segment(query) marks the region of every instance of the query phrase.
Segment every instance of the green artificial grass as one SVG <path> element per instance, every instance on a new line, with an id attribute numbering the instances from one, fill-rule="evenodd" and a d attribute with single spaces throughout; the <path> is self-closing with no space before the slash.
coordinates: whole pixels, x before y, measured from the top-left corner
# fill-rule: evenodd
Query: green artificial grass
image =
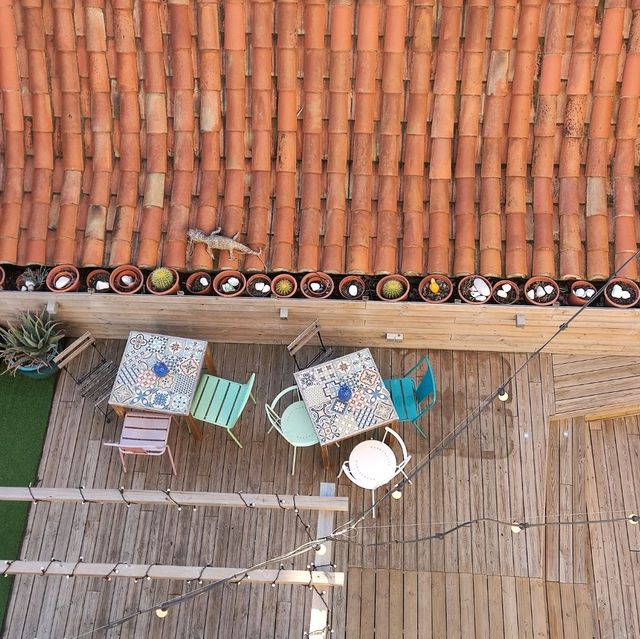
<path id="1" fill-rule="evenodd" d="M 0 377 L 0 486 L 26 486 L 31 482 L 35 482 L 43 445 L 55 384 L 55 376 L 44 380 L 32 380 L 19 375 L 15 377 L 5 374 Z M 24 502 L 0 502 L 0 559 L 14 559 L 18 558 L 27 517 L 29 504 Z M 5 613 L 11 586 L 12 578 L 0 579 L 0 634 L 3 626 Z"/>

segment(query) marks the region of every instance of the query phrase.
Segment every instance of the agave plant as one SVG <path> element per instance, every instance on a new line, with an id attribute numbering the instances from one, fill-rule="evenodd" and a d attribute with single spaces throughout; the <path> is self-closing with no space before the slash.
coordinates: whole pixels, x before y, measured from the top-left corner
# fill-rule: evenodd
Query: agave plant
<path id="1" fill-rule="evenodd" d="M 25 313 L 20 319 L 20 323 L 15 325 L 9 322 L 6 328 L 0 327 L 0 358 L 4 363 L 6 370 L 14 376 L 19 367 L 30 366 L 44 367 L 49 366 L 58 344 L 64 336 L 58 329 L 59 323 L 52 321 L 47 312 L 44 310 L 39 313 Z"/>

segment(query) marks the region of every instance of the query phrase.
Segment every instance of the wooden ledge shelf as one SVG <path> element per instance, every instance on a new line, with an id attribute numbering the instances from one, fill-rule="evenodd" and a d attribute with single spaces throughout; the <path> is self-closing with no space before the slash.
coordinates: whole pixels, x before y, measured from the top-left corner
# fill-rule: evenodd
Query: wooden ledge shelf
<path id="1" fill-rule="evenodd" d="M 14 319 L 23 311 L 40 309 L 49 302 L 56 302 L 55 318 L 63 322 L 69 334 L 78 336 L 88 330 L 98 338 L 124 339 L 132 328 L 222 342 L 265 344 L 287 344 L 316 318 L 321 324 L 323 337 L 329 345 L 361 347 L 422 348 L 450 350 L 532 353 L 577 311 L 575 307 L 546 307 L 451 304 L 437 305 L 416 302 L 396 303 L 374 301 L 232 298 L 208 296 L 173 296 L 94 294 L 21 293 L 0 291 L 0 322 Z M 591 308 L 586 310 L 544 351 L 552 353 L 588 352 L 603 355 L 624 351 L 625 355 L 640 355 L 640 309 Z M 524 326 L 516 326 L 516 315 L 524 320 Z"/>

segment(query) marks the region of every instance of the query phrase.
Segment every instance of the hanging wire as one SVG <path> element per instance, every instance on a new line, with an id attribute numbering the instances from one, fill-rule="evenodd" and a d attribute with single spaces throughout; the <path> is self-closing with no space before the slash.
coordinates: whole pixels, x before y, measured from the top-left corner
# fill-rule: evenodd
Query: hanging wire
<path id="1" fill-rule="evenodd" d="M 201 570 L 198 576 L 197 581 L 198 584 L 202 584 L 203 582 L 202 577 L 204 573 L 207 568 L 211 567 L 211 564 L 207 563 Z"/>
<path id="2" fill-rule="evenodd" d="M 79 486 L 78 489 L 79 490 L 82 502 L 83 505 L 93 503 L 97 503 L 92 501 L 85 498 L 83 491 L 85 488 L 85 486 Z"/>
<path id="3" fill-rule="evenodd" d="M 132 504 L 125 498 L 124 494 L 125 490 L 124 486 L 122 486 L 119 488 L 119 492 L 124 503 L 126 504 L 127 508 L 129 508 Z"/>
<path id="4" fill-rule="evenodd" d="M 242 491 L 238 491 L 237 493 L 240 498 L 244 504 L 246 508 L 255 508 L 255 502 L 247 502 L 243 495 Z"/>
<path id="5" fill-rule="evenodd" d="M 32 488 L 32 484 L 30 481 L 27 487 L 32 500 L 33 505 L 34 504 L 37 504 L 39 500 L 36 499 L 33 493 Z"/>
<path id="6" fill-rule="evenodd" d="M 282 499 L 276 492 L 275 497 L 276 497 L 278 506 L 283 510 L 287 510 L 287 509 L 284 504 L 286 504 L 286 500 Z"/>
<path id="7" fill-rule="evenodd" d="M 275 579 L 271 583 L 271 587 L 274 589 L 277 584 L 277 582 L 281 572 L 284 568 L 284 563 L 280 563 L 278 569 Z"/>
<path id="8" fill-rule="evenodd" d="M 170 500 L 172 502 L 177 506 L 177 510 L 180 511 L 182 510 L 182 505 L 175 500 L 171 495 L 171 490 L 168 488 L 164 490 L 161 490 Z"/>
<path id="9" fill-rule="evenodd" d="M 310 532 L 310 525 L 305 522 L 300 515 L 298 507 L 296 503 L 296 493 L 293 496 L 294 514 L 295 512 L 297 522 L 302 526 L 309 539 L 313 541 L 313 537 Z"/>
<path id="10" fill-rule="evenodd" d="M 117 574 L 118 574 L 118 567 L 120 564 L 120 562 L 117 562 L 105 576 L 103 577 L 105 581 L 111 581 L 112 579 L 112 575 Z"/>
<path id="11" fill-rule="evenodd" d="M 40 568 L 41 576 L 43 576 L 47 574 L 47 572 L 53 563 L 57 561 L 54 557 L 51 557 L 51 558 L 46 567 L 42 567 Z"/>
<path id="12" fill-rule="evenodd" d="M 80 564 L 84 562 L 84 559 L 81 555 L 78 560 L 72 569 L 71 573 L 66 575 L 67 580 L 68 579 L 74 577 L 75 577 L 75 572 L 77 568 Z"/>
<path id="13" fill-rule="evenodd" d="M 14 560 L 5 560 L 5 567 L 0 576 L 4 577 L 8 577 L 8 571 Z"/>

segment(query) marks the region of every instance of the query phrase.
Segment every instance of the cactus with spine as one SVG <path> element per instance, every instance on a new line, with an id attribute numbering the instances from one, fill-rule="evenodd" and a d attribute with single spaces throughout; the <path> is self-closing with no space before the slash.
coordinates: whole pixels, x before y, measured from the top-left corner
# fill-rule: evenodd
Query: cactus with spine
<path id="1" fill-rule="evenodd" d="M 402 296 L 405 292 L 405 288 L 402 282 L 396 279 L 390 279 L 385 282 L 382 287 L 382 295 L 387 299 L 396 299 Z"/>
<path id="2" fill-rule="evenodd" d="M 151 284 L 156 291 L 164 291 L 170 288 L 175 282 L 175 277 L 173 272 L 168 267 L 159 267 L 154 270 L 151 275 Z"/>
<path id="3" fill-rule="evenodd" d="M 277 295 L 282 296 L 286 296 L 290 295 L 293 289 L 293 285 L 291 281 L 287 279 L 281 279 L 276 282 L 274 289 Z"/>

